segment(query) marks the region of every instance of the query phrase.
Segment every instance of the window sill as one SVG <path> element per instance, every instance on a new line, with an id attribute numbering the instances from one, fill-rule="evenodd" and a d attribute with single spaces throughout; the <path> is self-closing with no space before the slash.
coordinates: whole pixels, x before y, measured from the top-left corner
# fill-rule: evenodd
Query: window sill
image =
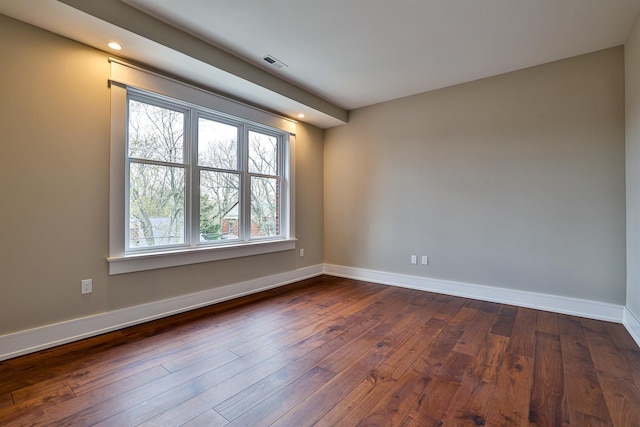
<path id="1" fill-rule="evenodd" d="M 109 274 L 113 275 L 171 267 L 250 256 L 269 253 L 291 250 L 295 249 L 296 239 L 291 239 L 274 241 L 245 243 L 236 245 L 190 249 L 167 252 L 136 254 L 108 258 L 109 266 Z"/>

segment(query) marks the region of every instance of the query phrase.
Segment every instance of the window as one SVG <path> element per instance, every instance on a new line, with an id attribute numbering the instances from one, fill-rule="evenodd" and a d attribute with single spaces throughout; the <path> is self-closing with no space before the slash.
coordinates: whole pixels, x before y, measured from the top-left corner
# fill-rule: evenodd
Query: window
<path id="1" fill-rule="evenodd" d="M 282 237 L 280 211 L 283 179 L 282 170 L 282 147 L 287 137 L 284 133 L 219 116 L 213 112 L 192 106 L 188 107 L 135 90 L 129 90 L 127 117 L 127 210 L 128 228 L 127 253 L 186 246 L 190 247 Z"/>
<path id="2" fill-rule="evenodd" d="M 294 249 L 292 201 L 292 135 L 289 121 L 181 83 L 112 60 L 112 79 L 111 190 L 110 273 L 113 274 Z M 226 112 L 224 106 L 233 111 L 234 115 Z"/>

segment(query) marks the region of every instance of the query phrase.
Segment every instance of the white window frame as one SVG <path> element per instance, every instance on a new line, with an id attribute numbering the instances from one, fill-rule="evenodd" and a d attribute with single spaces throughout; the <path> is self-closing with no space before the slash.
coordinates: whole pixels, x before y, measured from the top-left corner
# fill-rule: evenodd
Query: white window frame
<path id="1" fill-rule="evenodd" d="M 295 188 L 294 181 L 295 163 L 295 122 L 262 110 L 238 102 L 114 59 L 110 59 L 111 65 L 110 89 L 111 93 L 110 180 L 110 223 L 109 274 L 118 274 L 270 253 L 296 249 L 294 200 Z M 129 93 L 133 93 L 134 99 L 140 99 L 137 94 L 154 99 L 170 99 L 169 104 L 197 112 L 192 121 L 200 117 L 226 117 L 230 120 L 243 123 L 244 133 L 250 130 L 281 136 L 280 164 L 283 169 L 280 199 L 280 236 L 273 238 L 250 238 L 250 232 L 246 240 L 201 244 L 194 230 L 199 225 L 186 226 L 186 233 L 190 233 L 191 243 L 178 247 L 173 247 L 127 250 L 128 218 L 126 218 L 128 194 L 127 132 L 127 114 Z M 199 198 L 198 191 L 195 187 L 186 195 L 185 223 L 190 224 L 198 218 L 195 212 L 196 203 L 191 202 L 190 198 Z M 246 199 L 240 203 L 248 203 L 250 179 L 245 179 L 241 195 Z M 197 164 L 191 166 L 191 174 L 198 173 Z M 250 215 L 249 209 L 245 209 L 245 215 Z M 242 172 L 249 177 L 248 169 Z"/>

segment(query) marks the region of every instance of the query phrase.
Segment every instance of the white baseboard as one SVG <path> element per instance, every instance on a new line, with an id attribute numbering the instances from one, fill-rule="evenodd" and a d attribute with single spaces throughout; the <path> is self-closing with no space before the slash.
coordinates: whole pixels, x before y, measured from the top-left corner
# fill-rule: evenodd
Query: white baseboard
<path id="1" fill-rule="evenodd" d="M 443 280 L 370 270 L 325 264 L 323 273 L 330 275 L 426 291 L 518 306 L 595 319 L 622 323 L 624 307 L 620 305 L 616 305 L 602 302 L 572 298 L 561 296 L 523 291 L 504 288 Z"/>
<path id="2" fill-rule="evenodd" d="M 623 324 L 637 344 L 640 346 L 640 321 L 629 309 L 625 307 L 624 311 L 623 320 Z"/>
<path id="3" fill-rule="evenodd" d="M 613 322 L 622 323 L 640 347 L 640 321 L 626 307 L 595 301 L 481 285 L 435 279 L 327 264 L 323 264 L 287 272 L 168 299 L 67 321 L 0 336 L 0 361 L 123 328 L 281 286 L 323 274 L 395 286 L 530 308 Z"/>
<path id="4" fill-rule="evenodd" d="M 0 336 L 0 361 L 18 356 L 86 338 L 152 320 L 199 308 L 224 301 L 281 286 L 323 274 L 323 265 L 317 265 L 274 275 L 168 299 L 71 320 L 5 335 Z"/>

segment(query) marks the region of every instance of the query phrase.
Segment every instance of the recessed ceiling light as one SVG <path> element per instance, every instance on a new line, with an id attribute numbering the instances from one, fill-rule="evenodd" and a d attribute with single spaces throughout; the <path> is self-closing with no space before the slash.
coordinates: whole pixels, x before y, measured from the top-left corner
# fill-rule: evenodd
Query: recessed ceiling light
<path id="1" fill-rule="evenodd" d="M 107 44 L 109 48 L 116 50 L 121 50 L 122 48 L 120 44 L 116 42 L 110 42 Z"/>
<path id="2" fill-rule="evenodd" d="M 296 116 L 299 118 L 303 118 L 306 116 L 302 113 L 301 113 Z"/>

